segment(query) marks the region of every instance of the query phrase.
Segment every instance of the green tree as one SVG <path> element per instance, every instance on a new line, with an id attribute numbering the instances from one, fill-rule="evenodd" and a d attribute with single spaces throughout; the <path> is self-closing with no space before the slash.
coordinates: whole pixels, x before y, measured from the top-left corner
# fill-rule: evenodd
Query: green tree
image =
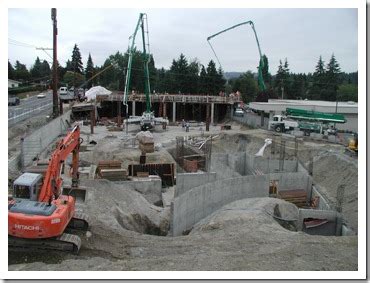
<path id="1" fill-rule="evenodd" d="M 23 81 L 23 82 L 28 80 L 32 77 L 31 76 L 25 64 L 21 64 L 17 59 L 15 66 L 14 77 L 16 80 Z"/>
<path id="2" fill-rule="evenodd" d="M 337 100 L 340 101 L 358 101 L 358 86 L 355 84 L 343 84 L 339 85 L 337 93 Z"/>
<path id="3" fill-rule="evenodd" d="M 326 75 L 325 73 L 326 80 L 328 84 L 326 88 L 326 92 L 324 97 L 321 97 L 325 100 L 334 101 L 337 99 L 337 93 L 340 81 L 341 72 L 339 64 L 336 59 L 333 53 L 331 57 L 331 58 L 326 68 Z"/>
<path id="4" fill-rule="evenodd" d="M 201 67 L 201 69 L 199 79 L 199 93 L 204 94 L 206 94 L 208 92 L 207 85 L 207 79 L 208 79 L 206 70 L 203 64 Z"/>
<path id="5" fill-rule="evenodd" d="M 171 92 L 176 93 L 183 93 L 187 92 L 188 82 L 189 69 L 188 68 L 189 65 L 187 60 L 184 54 L 181 53 L 178 59 L 179 60 L 173 60 L 169 71 L 170 77 L 170 86 L 169 88 Z"/>
<path id="6" fill-rule="evenodd" d="M 51 69 L 49 63 L 45 60 L 44 59 L 40 66 L 40 76 L 45 79 L 42 80 L 46 80 L 46 77 L 50 77 L 51 75 Z"/>
<path id="7" fill-rule="evenodd" d="M 91 56 L 90 52 L 88 58 L 86 65 L 85 74 L 85 80 L 88 81 L 85 87 L 87 88 L 91 88 L 93 82 L 90 79 L 93 77 L 94 73 L 94 65 Z"/>
<path id="8" fill-rule="evenodd" d="M 71 63 L 72 71 L 76 73 L 82 74 L 83 72 L 83 66 L 81 54 L 79 49 L 77 45 L 78 44 L 75 44 L 72 53 L 72 58 Z"/>
<path id="9" fill-rule="evenodd" d="M 8 59 L 8 79 L 14 79 L 14 75 L 15 77 L 14 73 L 15 71 L 12 65 Z"/>
<path id="10" fill-rule="evenodd" d="M 231 80 L 232 88 L 232 92 L 240 91 L 241 93 L 242 100 L 247 103 L 253 101 L 254 101 L 258 91 L 258 84 L 252 72 L 251 71 L 247 71 L 247 72 L 243 74 L 238 78 L 234 80 Z"/>
<path id="11" fill-rule="evenodd" d="M 188 75 L 186 78 L 186 92 L 191 94 L 195 94 L 199 92 L 199 86 L 200 80 L 199 76 L 200 68 L 200 64 L 198 60 L 196 59 L 195 59 L 189 63 L 188 68 Z"/>
<path id="12" fill-rule="evenodd" d="M 67 84 L 69 86 L 76 85 L 74 86 L 81 85 L 84 81 L 84 77 L 83 75 L 76 72 L 77 73 L 75 73 L 71 71 L 67 71 L 64 76 L 63 78 L 63 82 Z"/>
<path id="13" fill-rule="evenodd" d="M 40 57 L 37 57 L 33 66 L 31 67 L 30 72 L 32 79 L 40 79 L 41 77 L 41 62 L 39 58 Z"/>
<path id="14" fill-rule="evenodd" d="M 217 71 L 215 63 L 212 59 L 208 64 L 206 71 L 207 71 L 207 85 L 206 83 L 207 94 L 212 95 L 218 95 L 219 91 L 220 91 L 219 86 L 217 82 L 219 77 L 219 73 Z"/>
<path id="15" fill-rule="evenodd" d="M 326 81 L 326 77 L 324 65 L 324 61 L 322 59 L 321 54 L 315 68 L 315 72 L 313 73 L 312 80 L 312 85 L 309 90 L 309 94 L 308 98 L 315 100 L 323 99 L 322 98 L 323 94 L 325 93 Z"/>

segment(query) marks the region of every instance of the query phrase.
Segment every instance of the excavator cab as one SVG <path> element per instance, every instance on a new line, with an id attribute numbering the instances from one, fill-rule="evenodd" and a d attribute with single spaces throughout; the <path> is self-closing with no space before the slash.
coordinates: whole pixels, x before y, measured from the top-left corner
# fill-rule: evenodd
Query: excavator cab
<path id="1" fill-rule="evenodd" d="M 13 186 L 13 197 L 16 198 L 26 199 L 34 201 L 37 201 L 40 190 L 40 189 L 42 185 L 43 178 L 41 174 L 29 173 L 24 173 L 14 181 Z"/>

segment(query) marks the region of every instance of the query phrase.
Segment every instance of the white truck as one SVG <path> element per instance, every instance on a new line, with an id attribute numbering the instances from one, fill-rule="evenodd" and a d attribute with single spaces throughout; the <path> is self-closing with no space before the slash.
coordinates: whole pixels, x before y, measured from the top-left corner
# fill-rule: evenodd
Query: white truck
<path id="1" fill-rule="evenodd" d="M 284 132 L 288 131 L 293 130 L 297 128 L 305 133 L 305 135 L 309 135 L 312 132 L 322 133 L 322 127 L 320 124 L 307 122 L 297 121 L 288 119 L 286 116 L 280 115 L 274 115 L 272 121 L 269 121 L 269 130 L 274 130 L 277 132 Z"/>

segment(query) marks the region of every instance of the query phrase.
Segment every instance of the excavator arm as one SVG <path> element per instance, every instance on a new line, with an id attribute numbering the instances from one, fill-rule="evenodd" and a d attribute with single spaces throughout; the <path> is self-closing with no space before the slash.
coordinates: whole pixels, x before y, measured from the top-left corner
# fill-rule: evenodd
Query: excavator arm
<path id="1" fill-rule="evenodd" d="M 61 167 L 65 160 L 72 151 L 73 155 L 72 161 L 73 165 L 73 178 L 76 178 L 78 173 L 78 163 L 80 139 L 80 130 L 79 126 L 75 126 L 58 144 L 56 149 L 51 156 L 49 163 L 39 195 L 38 200 L 41 202 L 50 202 L 55 199 L 59 196 L 62 184 L 62 179 L 60 176 Z"/>
<path id="2" fill-rule="evenodd" d="M 207 40 L 220 66 L 221 66 L 220 60 L 218 58 L 215 51 L 210 42 L 211 39 L 223 33 L 233 29 L 242 25 L 248 24 L 251 26 L 255 36 L 260 58 L 258 70 L 258 83 L 261 90 L 265 92 L 266 88 L 263 78 L 262 73 L 263 68 L 265 67 L 264 64 L 263 56 L 261 50 L 257 34 L 254 25 L 255 24 L 251 21 L 247 21 L 235 25 L 223 30 L 208 37 Z"/>

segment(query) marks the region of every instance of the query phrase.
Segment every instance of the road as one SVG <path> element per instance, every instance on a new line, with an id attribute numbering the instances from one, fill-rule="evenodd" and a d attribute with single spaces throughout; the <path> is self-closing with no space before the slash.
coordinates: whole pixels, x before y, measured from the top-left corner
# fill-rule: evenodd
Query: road
<path id="1" fill-rule="evenodd" d="M 45 94 L 45 98 L 37 98 L 37 95 L 26 98 L 20 100 L 20 104 L 16 106 L 8 106 L 8 128 L 16 123 L 32 117 L 37 115 L 43 112 L 48 116 L 52 110 L 52 91 L 47 91 L 42 93 Z"/>

